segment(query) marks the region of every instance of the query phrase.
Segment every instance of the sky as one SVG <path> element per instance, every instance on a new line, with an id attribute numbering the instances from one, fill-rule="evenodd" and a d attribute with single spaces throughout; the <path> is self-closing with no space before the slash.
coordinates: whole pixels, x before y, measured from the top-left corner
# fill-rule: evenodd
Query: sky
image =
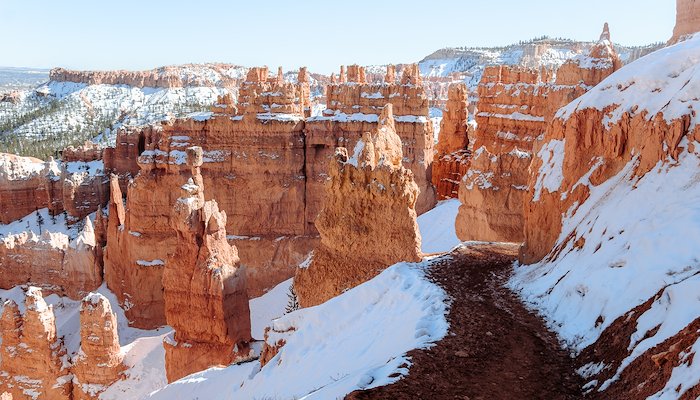
<path id="1" fill-rule="evenodd" d="M 669 40 L 675 23 L 675 0 L 423 0 L 353 0 L 349 1 L 315 0 L 216 1 L 212 0 L 125 0 L 115 1 L 93 0 L 0 0 L 0 25 L 4 33 L 0 46 L 0 65 L 39 68 L 62 67 L 76 69 L 148 69 L 164 65 L 207 62 L 222 62 L 251 66 L 260 65 L 283 66 L 286 71 L 307 65 L 311 71 L 325 73 L 335 72 L 340 64 L 356 64 L 364 65 L 415 62 L 443 47 L 506 45 L 544 35 L 582 40 L 597 40 L 604 22 L 609 22 L 613 41 L 627 45 L 639 45 Z"/>

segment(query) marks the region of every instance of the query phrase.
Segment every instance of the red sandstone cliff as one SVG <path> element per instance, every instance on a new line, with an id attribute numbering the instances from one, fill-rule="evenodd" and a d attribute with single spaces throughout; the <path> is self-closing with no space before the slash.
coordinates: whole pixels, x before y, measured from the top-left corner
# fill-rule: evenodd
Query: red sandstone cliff
<path id="1" fill-rule="evenodd" d="M 191 177 L 182 188 L 182 195 L 175 204 L 172 225 L 177 235 L 177 245 L 173 255 L 168 260 L 163 273 L 163 281 L 166 321 L 175 330 L 174 339 L 165 340 L 167 377 L 170 382 L 213 366 L 230 364 L 235 361 L 249 356 L 250 319 L 245 272 L 241 270 L 236 248 L 228 244 L 226 237 L 226 212 L 220 212 L 216 201 L 204 201 L 204 183 L 200 169 L 203 162 L 203 150 L 199 147 L 191 147 L 187 150 L 187 164 L 191 169 Z"/>
<path id="2" fill-rule="evenodd" d="M 315 223 L 321 235 L 321 243 L 314 251 L 313 258 L 309 266 L 297 270 L 294 285 L 301 306 L 308 307 L 322 303 L 335 296 L 374 277 L 387 267 L 401 261 L 420 261 L 422 257 L 420 249 L 421 240 L 416 220 L 416 205 L 418 189 L 411 172 L 402 165 L 403 154 L 400 137 L 396 133 L 395 123 L 391 104 L 387 104 L 381 114 L 377 128 L 373 133 L 365 133 L 350 157 L 346 148 L 338 148 L 329 168 L 330 179 L 326 186 L 326 195 L 323 208 Z"/>

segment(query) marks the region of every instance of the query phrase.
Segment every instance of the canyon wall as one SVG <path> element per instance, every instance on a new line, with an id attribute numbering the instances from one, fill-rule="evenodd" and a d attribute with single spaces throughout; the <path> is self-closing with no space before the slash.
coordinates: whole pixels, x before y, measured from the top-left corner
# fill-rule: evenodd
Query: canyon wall
<path id="1" fill-rule="evenodd" d="M 326 183 L 324 206 L 315 223 L 321 235 L 321 242 L 314 252 L 309 266 L 298 268 L 293 287 L 303 308 L 320 304 L 374 277 L 387 267 L 401 261 L 417 262 L 422 259 L 420 234 L 418 230 L 416 208 L 419 191 L 412 172 L 403 166 L 402 140 L 396 133 L 395 122 L 392 112 L 392 104 L 387 104 L 379 117 L 377 128 L 371 133 L 365 133 L 357 143 L 352 155 L 343 147 L 337 149 L 329 168 L 330 181 Z"/>
<path id="2" fill-rule="evenodd" d="M 200 169 L 203 162 L 203 152 L 201 147 L 191 147 L 186 150 L 187 164 L 191 169 L 191 176 L 181 188 L 182 196 L 175 202 L 171 224 L 177 236 L 177 247 L 167 262 L 163 274 L 163 283 L 166 321 L 175 330 L 173 338 L 167 338 L 164 342 L 166 353 L 166 370 L 168 381 L 172 382 L 185 376 L 218 365 L 228 365 L 236 361 L 249 358 L 250 329 L 251 325 L 245 273 L 241 268 L 236 247 L 229 244 L 226 238 L 226 213 L 219 210 L 216 200 L 204 201 L 204 182 Z"/>
<path id="3" fill-rule="evenodd" d="M 675 43 L 685 38 L 690 35 L 700 31 L 700 1 L 696 0 L 677 0 L 676 11 L 676 24 L 674 28 L 673 35 L 669 42 L 671 44 Z"/>
<path id="4" fill-rule="evenodd" d="M 127 85 L 142 88 L 146 87 L 157 88 L 173 88 L 193 86 L 207 87 L 208 86 L 233 87 L 237 85 L 238 79 L 245 69 L 239 66 L 227 64 L 189 64 L 177 66 L 167 66 L 145 71 L 128 71 L 124 70 L 110 71 L 80 71 L 57 68 L 52 69 L 49 74 L 49 80 L 57 82 L 67 82 L 80 83 L 88 85 L 97 85 L 101 84 L 112 85 Z"/>
<path id="5" fill-rule="evenodd" d="M 557 110 L 577 98 L 620 67 L 621 63 L 611 44 L 607 23 L 598 44 L 592 48 L 590 53 L 578 56 L 566 62 L 558 71 L 525 69 L 521 67 L 497 66 L 486 68 L 479 86 L 479 111 L 476 116 L 477 128 L 471 165 L 462 180 L 459 190 L 461 205 L 456 223 L 457 234 L 462 241 L 475 240 L 505 242 L 520 242 L 524 241 L 523 226 L 523 209 L 528 188 L 529 169 L 533 152 L 537 152 L 549 121 L 553 119 Z"/>

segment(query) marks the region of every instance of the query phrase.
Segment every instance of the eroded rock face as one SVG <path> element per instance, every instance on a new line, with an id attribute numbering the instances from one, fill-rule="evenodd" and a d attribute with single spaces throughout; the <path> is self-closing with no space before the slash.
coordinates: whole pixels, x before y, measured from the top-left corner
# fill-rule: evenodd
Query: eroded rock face
<path id="1" fill-rule="evenodd" d="M 6 224 L 23 217 L 39 209 L 47 207 L 50 201 L 51 194 L 47 184 L 48 177 L 61 175 L 56 163 L 49 165 L 36 158 L 16 156 L 12 154 L 0 153 L 0 222 Z"/>
<path id="2" fill-rule="evenodd" d="M 249 357 L 250 319 L 245 272 L 241 270 L 236 248 L 228 244 L 226 237 L 226 213 L 219 210 L 216 201 L 205 201 L 203 189 L 204 183 L 200 170 L 204 153 L 200 147 L 189 147 L 187 151 L 187 162 L 191 169 L 191 177 L 182 188 L 182 195 L 175 204 L 172 225 L 177 235 L 177 245 L 163 272 L 163 282 L 166 318 L 169 325 L 175 329 L 174 340 L 165 340 L 166 356 L 166 371 L 169 382 L 213 366 L 224 365 Z"/>
<path id="3" fill-rule="evenodd" d="M 322 116 L 306 119 L 306 170 L 307 182 L 306 217 L 307 223 L 312 224 L 323 205 L 323 189 L 329 173 L 327 169 L 329 161 L 333 158 L 336 147 L 353 148 L 364 132 L 376 130 L 379 116 L 385 104 L 392 104 L 395 116 L 396 132 L 402 140 L 405 166 L 413 172 L 420 191 L 416 209 L 420 215 L 435 206 L 435 190 L 432 185 L 433 137 L 433 128 L 429 116 L 429 101 L 419 73 L 417 65 L 404 65 L 400 81 L 396 81 L 395 69 L 390 67 L 383 83 L 366 83 L 366 75 L 362 66 L 350 66 L 347 74 L 343 66 L 337 83 L 327 86 L 327 107 Z"/>
<path id="4" fill-rule="evenodd" d="M 123 354 L 121 354 L 117 329 L 117 321 L 109 302 L 102 294 L 91 293 L 82 300 L 80 311 L 80 332 L 81 342 L 79 354 L 73 361 L 74 384 L 73 399 L 96 399 L 100 393 L 120 378 L 122 371 L 126 369 L 123 363 Z"/>
<path id="5" fill-rule="evenodd" d="M 191 64 L 193 65 L 167 66 L 147 71 L 79 71 L 60 68 L 55 68 L 50 71 L 49 76 L 50 81 L 82 83 L 93 85 L 105 84 L 110 85 L 127 85 L 142 88 L 146 87 L 159 88 L 172 88 L 192 86 L 208 86 L 233 87 L 237 84 L 236 73 L 243 68 L 234 65 L 226 64 Z M 204 72 L 198 73 L 188 73 L 188 69 L 210 70 L 209 74 Z"/>
<path id="6" fill-rule="evenodd" d="M 353 155 L 349 156 L 346 148 L 339 148 L 329 167 L 330 180 L 326 185 L 326 196 L 323 209 L 315 222 L 321 236 L 321 243 L 315 250 L 309 267 L 297 269 L 294 286 L 301 306 L 307 307 L 319 304 L 374 277 L 387 267 L 401 261 L 420 261 L 422 256 L 420 249 L 421 240 L 416 221 L 415 209 L 419 191 L 412 174 L 402 163 L 403 156 L 401 139 L 396 133 L 392 107 L 389 103 L 380 116 L 377 129 L 372 133 L 365 133 L 356 146 Z"/>
<path id="7" fill-rule="evenodd" d="M 0 288 L 9 289 L 17 285 L 35 285 L 41 287 L 47 292 L 79 299 L 102 284 L 102 261 L 98 251 L 100 246 L 96 242 L 95 232 L 91 220 L 86 217 L 81 233 L 72 241 L 66 233 L 45 231 L 39 236 L 31 232 L 24 232 L 3 237 L 0 243 Z"/>
<path id="8" fill-rule="evenodd" d="M 669 44 L 675 43 L 695 33 L 700 31 L 700 1 L 694 0 L 677 0 L 676 23 L 674 28 L 673 37 L 670 39 Z"/>
<path id="9" fill-rule="evenodd" d="M 10 300 L 5 305 L 0 321 L 0 331 L 2 335 L 0 373 L 0 391 L 6 391 L 17 399 L 39 398 L 53 400 L 71 400 L 72 378 L 67 361 L 66 351 L 61 339 L 57 337 L 55 319 L 52 306 L 48 306 L 43 299 L 41 290 L 32 286 L 26 292 L 25 305 L 26 310 L 23 316 L 17 304 Z"/>
<path id="10" fill-rule="evenodd" d="M 432 182 L 436 189 L 439 200 L 457 197 L 458 193 L 459 183 L 468 170 L 470 155 L 470 136 L 473 136 L 474 125 L 468 123 L 469 112 L 468 89 L 464 83 L 449 85 L 447 102 L 443 112 L 438 143 L 436 149 L 436 156 L 432 168 Z"/>
<path id="11" fill-rule="evenodd" d="M 459 190 L 461 205 L 456 223 L 457 234 L 462 241 L 473 240 L 504 242 L 520 242 L 524 241 L 523 226 L 523 209 L 528 188 L 529 170 L 533 152 L 537 152 L 548 123 L 559 108 L 577 98 L 622 65 L 611 45 L 607 23 L 599 43 L 593 47 L 590 54 L 578 56 L 564 64 L 557 73 L 555 81 L 553 71 L 527 69 L 519 67 L 499 66 L 486 68 L 479 87 L 479 111 L 475 118 L 478 125 L 471 164 L 461 183 Z"/>

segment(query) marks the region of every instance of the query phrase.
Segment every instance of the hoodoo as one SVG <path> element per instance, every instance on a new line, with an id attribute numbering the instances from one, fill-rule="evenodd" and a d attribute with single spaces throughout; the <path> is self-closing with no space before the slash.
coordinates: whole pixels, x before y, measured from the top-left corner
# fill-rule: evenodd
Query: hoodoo
<path id="1" fill-rule="evenodd" d="M 20 313 L 19 306 L 12 300 L 6 301 L 0 321 L 0 331 L 2 335 L 2 342 L 0 346 L 0 392 L 5 391 L 18 399 L 25 399 L 28 392 L 40 398 L 50 400 L 71 400 L 72 376 L 65 361 L 66 352 L 62 339 L 57 336 L 53 307 L 46 304 L 39 288 L 31 287 L 26 291 L 24 315 Z"/>
<path id="2" fill-rule="evenodd" d="M 78 400 L 98 399 L 99 394 L 120 378 L 122 373 L 125 368 L 119 342 L 116 317 L 107 298 L 97 293 L 91 293 L 82 300 L 80 307 L 80 335 L 81 341 L 78 355 L 73 362 L 74 384 L 73 399 Z"/>
<path id="3" fill-rule="evenodd" d="M 416 220 L 416 204 L 419 191 L 412 172 L 404 167 L 401 140 L 396 133 L 392 105 L 388 104 L 382 109 L 376 131 L 365 133 L 355 146 L 351 156 L 345 148 L 338 148 L 329 168 L 330 179 L 326 186 L 324 206 L 315 223 L 321 235 L 321 243 L 314 251 L 309 267 L 298 268 L 294 283 L 301 307 L 308 307 L 322 303 L 331 298 L 374 277 L 387 267 L 401 261 L 418 262 L 423 257 L 420 249 L 421 239 Z"/>
<path id="4" fill-rule="evenodd" d="M 673 44 L 678 42 L 697 32 L 700 32 L 700 1 L 696 0 L 677 0 L 676 11 L 676 24 L 674 28 L 673 35 L 668 44 Z"/>
<path id="5" fill-rule="evenodd" d="M 250 317 L 245 272 L 241 270 L 237 250 L 226 241 L 226 213 L 219 210 L 216 201 L 204 201 L 204 182 L 200 171 L 203 161 L 203 150 L 199 147 L 191 147 L 186 150 L 187 164 L 191 169 L 191 177 L 182 188 L 182 195 L 175 204 L 172 226 L 177 236 L 177 244 L 163 271 L 163 282 L 166 320 L 175 331 L 174 337 L 165 339 L 167 377 L 170 382 L 213 366 L 226 365 L 249 357 L 250 327 Z"/>

